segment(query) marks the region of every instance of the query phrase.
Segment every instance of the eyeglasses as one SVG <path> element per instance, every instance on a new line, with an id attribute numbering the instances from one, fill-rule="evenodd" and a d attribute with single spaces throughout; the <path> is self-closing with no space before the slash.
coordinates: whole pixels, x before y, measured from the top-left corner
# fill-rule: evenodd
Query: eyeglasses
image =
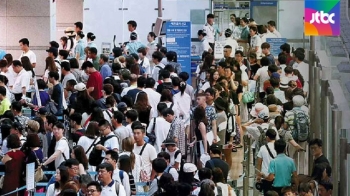
<path id="1" fill-rule="evenodd" d="M 77 167 L 70 167 L 69 169 L 75 170 L 76 171 L 80 169 Z"/>
<path id="2" fill-rule="evenodd" d="M 88 188 L 87 193 L 93 193 L 97 191 L 98 190 L 93 189 L 89 189 Z"/>

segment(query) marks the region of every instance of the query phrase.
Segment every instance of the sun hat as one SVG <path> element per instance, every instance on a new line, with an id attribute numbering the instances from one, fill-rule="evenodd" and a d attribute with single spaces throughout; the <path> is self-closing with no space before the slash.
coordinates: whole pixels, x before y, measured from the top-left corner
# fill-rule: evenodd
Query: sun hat
<path id="1" fill-rule="evenodd" d="M 252 117 L 264 119 L 269 117 L 269 111 L 268 107 L 261 103 L 257 103 L 252 109 L 250 113 Z"/>

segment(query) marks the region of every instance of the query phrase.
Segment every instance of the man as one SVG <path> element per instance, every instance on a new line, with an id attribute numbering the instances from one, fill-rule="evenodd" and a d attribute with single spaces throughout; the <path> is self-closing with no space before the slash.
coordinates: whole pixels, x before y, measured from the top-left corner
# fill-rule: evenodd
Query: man
<path id="1" fill-rule="evenodd" d="M 102 77 L 103 81 L 107 78 L 107 77 L 112 76 L 112 72 L 111 68 L 108 63 L 108 57 L 106 55 L 102 54 L 101 53 L 99 62 L 101 66 L 100 73 Z"/>
<path id="2" fill-rule="evenodd" d="M 62 115 L 65 108 L 65 103 L 64 94 L 62 86 L 59 82 L 59 75 L 57 72 L 51 71 L 50 71 L 48 75 L 48 79 L 51 84 L 53 85 L 52 90 L 53 88 L 51 98 L 53 101 L 56 107 L 57 112 L 53 110 L 49 111 L 55 115 Z M 54 113 L 55 112 L 57 113 Z"/>
<path id="3" fill-rule="evenodd" d="M 104 145 L 99 144 L 94 147 L 98 150 L 102 150 L 102 152 L 101 156 L 104 157 L 106 156 L 106 152 L 109 150 L 112 150 L 118 152 L 119 144 L 118 138 L 114 136 L 116 135 L 112 132 L 111 127 L 108 121 L 104 119 L 100 121 L 98 125 L 100 134 L 106 138 L 106 140 L 104 143 Z"/>
<path id="4" fill-rule="evenodd" d="M 136 74 L 131 74 L 130 77 L 130 86 L 123 89 L 122 94 L 121 92 L 121 97 L 122 97 L 127 94 L 129 90 L 134 89 L 137 87 L 137 83 L 138 77 Z"/>
<path id="5" fill-rule="evenodd" d="M 288 86 L 289 81 L 295 81 L 297 83 L 297 87 L 301 89 L 302 89 L 302 85 L 298 77 L 299 76 L 294 75 L 293 72 L 293 68 L 290 66 L 286 66 L 288 67 L 285 67 L 284 71 L 285 77 L 283 77 L 281 78 L 281 82 L 284 81 L 286 82 L 282 85 Z M 285 78 L 287 79 L 282 79 Z"/>
<path id="6" fill-rule="evenodd" d="M 226 59 L 231 58 L 231 56 L 235 57 L 234 56 L 234 52 L 233 55 L 232 54 L 232 46 L 228 45 L 225 45 L 224 48 L 224 52 L 223 50 L 224 54 L 224 58 L 219 61 L 224 62 L 225 62 Z"/>
<path id="7" fill-rule="evenodd" d="M 19 58 L 20 60 L 23 56 L 27 56 L 29 59 L 31 63 L 33 68 L 37 67 L 36 66 L 36 56 L 34 52 L 29 49 L 29 40 L 26 38 L 22 38 L 24 39 L 19 40 L 20 47 L 22 51 L 21 56 Z"/>
<path id="8" fill-rule="evenodd" d="M 86 87 L 89 94 L 92 97 L 96 100 L 97 100 L 102 97 L 102 86 L 103 82 L 101 74 L 97 71 L 92 63 L 88 61 L 87 61 L 83 63 L 82 68 L 86 74 L 90 75 L 89 76 Z"/>
<path id="9" fill-rule="evenodd" d="M 131 194 L 129 178 L 128 174 L 124 171 L 123 170 L 119 170 L 117 163 L 118 163 L 118 152 L 117 152 L 110 150 L 106 152 L 106 155 L 104 161 L 106 163 L 108 163 L 112 165 L 114 169 L 112 176 L 112 179 L 116 181 L 117 181 L 123 185 L 127 196 Z"/>
<path id="10" fill-rule="evenodd" d="M 2 115 L 6 112 L 4 111 L 10 110 L 11 103 L 10 102 L 6 95 L 6 88 L 2 86 L 0 86 L 0 115 Z"/>
<path id="11" fill-rule="evenodd" d="M 97 49 L 93 47 L 91 48 L 89 48 L 88 51 L 88 58 L 92 60 L 92 63 L 94 67 L 96 70 L 100 70 L 100 59 L 98 55 L 97 54 Z"/>
<path id="12" fill-rule="evenodd" d="M 312 154 L 314 158 L 313 164 L 312 175 L 313 177 L 314 175 L 314 169 L 316 165 L 316 164 L 320 164 L 325 163 L 329 165 L 330 165 L 329 161 L 328 160 L 324 155 L 322 151 L 322 147 L 323 143 L 321 139 L 315 138 L 316 139 L 312 139 L 309 143 L 310 149 Z"/>
<path id="13" fill-rule="evenodd" d="M 56 123 L 53 127 L 53 132 L 55 137 L 56 143 L 54 150 L 54 153 L 42 164 L 44 167 L 54 161 L 55 163 L 55 168 L 59 167 L 62 162 L 68 159 L 69 159 L 70 156 L 68 142 L 66 138 L 64 136 L 65 129 L 63 124 L 60 122 L 56 122 Z"/>
<path id="14" fill-rule="evenodd" d="M 120 111 L 114 111 L 112 120 L 112 124 L 114 128 L 115 128 L 114 133 L 119 139 L 119 149 L 122 150 L 122 143 L 123 139 L 127 138 L 128 137 L 133 137 L 133 135 L 131 131 L 130 131 L 122 124 L 124 119 L 124 114 Z"/>
<path id="15" fill-rule="evenodd" d="M 152 163 L 152 169 L 154 173 L 156 173 L 155 179 L 151 182 L 150 188 L 148 194 L 148 196 L 153 196 L 157 192 L 159 188 L 159 184 L 158 184 L 160 179 L 163 174 L 165 169 L 166 169 L 167 165 L 166 161 L 164 159 L 160 158 L 156 158 Z"/>
<path id="16" fill-rule="evenodd" d="M 268 74 L 269 63 L 269 59 L 267 57 L 263 57 L 260 61 L 262 66 L 263 67 L 259 68 L 255 76 L 254 77 L 254 81 L 255 79 L 259 85 L 259 95 L 260 101 L 263 101 L 264 97 L 265 99 L 265 95 L 264 86 L 263 85 L 265 81 L 270 79 L 269 72 Z M 259 78 L 259 81 L 256 80 L 258 80 Z"/>
<path id="17" fill-rule="evenodd" d="M 206 100 L 206 95 L 202 93 L 201 93 L 197 95 L 197 104 L 205 109 L 206 115 L 208 121 L 208 125 L 206 126 L 207 132 L 208 133 L 212 131 L 213 133 L 213 143 L 216 143 L 217 141 L 217 125 L 216 121 L 217 119 L 217 115 L 215 109 L 211 106 L 207 105 Z"/>
<path id="18" fill-rule="evenodd" d="M 214 26 L 214 14 L 208 14 L 207 17 L 207 23 L 203 26 L 203 30 L 206 34 L 206 38 L 208 41 L 211 48 L 214 49 L 215 42 L 215 38 L 216 34 L 220 34 L 218 35 L 222 36 L 222 34 L 217 27 Z"/>
<path id="19" fill-rule="evenodd" d="M 309 90 L 309 84 L 308 86 L 309 78 L 309 64 L 308 64 L 304 62 L 305 56 L 305 55 L 302 51 L 298 50 L 297 49 L 294 53 L 295 61 L 293 65 L 293 69 L 297 69 L 303 77 L 305 82 L 304 83 L 303 89 L 306 94 Z"/>
<path id="20" fill-rule="evenodd" d="M 170 123 L 171 123 L 170 127 L 169 132 L 166 139 L 173 139 L 177 144 L 177 145 L 181 151 L 181 152 L 184 156 L 186 153 L 186 139 L 185 128 L 183 123 L 181 119 L 174 115 L 174 111 L 170 108 L 167 108 L 162 111 L 162 115 L 165 120 Z"/>
<path id="21" fill-rule="evenodd" d="M 160 80 L 159 79 L 159 74 L 160 70 L 164 69 L 165 65 L 162 63 L 161 62 L 163 58 L 163 56 L 161 52 L 157 51 L 152 54 L 152 60 L 154 64 L 154 65 L 151 77 L 156 81 Z"/>
<path id="22" fill-rule="evenodd" d="M 139 78 L 138 76 L 137 83 L 137 88 L 132 89 L 128 91 L 126 95 L 130 96 L 132 99 L 134 104 L 135 102 L 136 104 L 136 98 L 138 97 L 136 97 L 139 92 L 143 91 L 144 87 L 145 87 L 146 79 L 144 76 L 140 76 Z"/>
<path id="23" fill-rule="evenodd" d="M 142 125 L 139 121 L 136 121 L 132 124 L 132 128 L 134 136 L 134 140 L 135 142 L 133 152 L 140 155 L 142 159 L 143 164 L 143 168 L 144 174 L 142 171 L 141 176 L 142 181 L 149 181 L 151 178 L 152 166 L 152 162 L 156 159 L 157 155 L 155 148 L 151 145 L 147 144 L 144 140 L 145 134 L 145 129 L 146 127 Z M 165 166 L 162 171 L 163 172 L 166 167 L 167 166 Z"/>
<path id="24" fill-rule="evenodd" d="M 209 88 L 205 90 L 206 100 L 206 104 L 210 106 L 214 106 L 214 102 L 216 98 L 216 96 L 215 98 L 216 93 L 214 88 Z"/>
<path id="25" fill-rule="evenodd" d="M 75 80 L 76 82 L 76 79 L 74 75 L 71 71 L 71 67 L 69 63 L 70 62 L 62 62 L 61 64 L 62 68 L 61 70 L 64 77 L 62 81 L 62 87 L 66 90 L 64 91 L 65 95 L 65 98 L 69 97 L 68 96 L 68 91 L 66 89 L 67 81 L 71 80 Z"/>
<path id="26" fill-rule="evenodd" d="M 129 32 L 132 33 L 136 33 L 137 35 L 136 27 L 137 29 L 137 25 L 136 21 L 131 20 L 127 22 Z"/>
<path id="27" fill-rule="evenodd" d="M 75 28 L 75 33 L 76 33 L 83 30 L 83 23 L 79 21 L 75 23 L 74 22 Z"/>
<path id="28" fill-rule="evenodd" d="M 276 135 L 276 131 L 273 129 L 268 129 L 266 132 L 266 138 L 267 144 L 263 146 L 260 147 L 257 157 L 257 162 L 256 167 L 257 171 L 261 171 L 261 173 L 264 173 L 267 177 L 268 173 L 268 168 L 270 163 L 277 155 L 276 150 L 275 152 L 274 146 Z M 263 191 L 265 195 L 267 191 L 269 191 L 272 185 L 270 182 L 263 179 L 261 179 L 260 172 L 258 172 L 257 179 L 257 181 L 262 181 L 263 185 Z"/>
<path id="29" fill-rule="evenodd" d="M 225 45 L 231 46 L 231 52 L 230 57 L 234 57 L 235 52 L 239 46 L 238 45 L 237 41 L 236 40 L 232 38 L 232 33 L 233 33 L 231 29 L 226 29 L 225 34 Z"/>
<path id="30" fill-rule="evenodd" d="M 45 157 L 46 159 L 52 155 L 55 151 L 56 141 L 55 136 L 53 133 L 53 127 L 58 121 L 57 117 L 54 115 L 49 114 L 49 115 L 46 116 L 46 121 L 44 121 L 44 127 L 46 131 L 47 145 L 48 146 L 47 153 L 44 152 Z M 48 164 L 48 169 L 51 171 L 53 171 L 58 168 L 56 168 L 54 162 Z"/>
<path id="31" fill-rule="evenodd" d="M 80 189 L 78 193 L 79 196 L 84 196 L 88 195 L 88 187 L 87 185 L 92 182 L 92 178 L 91 178 L 90 174 L 84 174 L 80 175 L 79 181 Z"/>
<path id="32" fill-rule="evenodd" d="M 332 196 L 333 186 L 333 184 L 328 182 L 321 182 L 318 184 L 318 188 L 319 196 Z"/>
<path id="33" fill-rule="evenodd" d="M 147 94 L 149 103 L 152 108 L 157 108 L 157 106 L 160 100 L 161 94 L 154 90 L 155 82 L 156 81 L 152 78 L 147 78 L 146 80 L 146 84 L 144 89 L 142 90 Z M 157 117 L 156 114 L 156 112 L 153 112 L 152 115 L 152 117 Z"/>
<path id="34" fill-rule="evenodd" d="M 90 182 L 87 186 L 87 196 L 101 196 L 102 189 L 100 183 L 96 182 L 97 181 L 94 181 Z"/>
<path id="35" fill-rule="evenodd" d="M 126 45 L 124 53 L 127 54 L 136 54 L 138 53 L 137 50 L 142 47 L 147 47 L 144 44 L 137 40 L 138 36 L 137 33 L 133 32 L 130 35 L 130 42 Z"/>
<path id="36" fill-rule="evenodd" d="M 162 111 L 169 107 L 165 104 L 167 103 L 158 103 L 157 107 L 158 115 L 160 116 L 154 117 L 153 117 L 147 129 L 147 133 L 149 134 L 153 132 L 156 137 L 156 140 L 154 144 L 152 145 L 154 146 L 157 153 L 161 152 L 162 150 L 162 142 L 167 139 L 166 138 L 169 132 L 170 126 L 171 124 L 165 120 L 165 119 L 162 114 Z"/>
<path id="37" fill-rule="evenodd" d="M 289 65 L 292 60 L 292 58 L 290 54 L 290 49 L 291 49 L 289 44 L 287 43 L 285 43 L 281 45 L 280 48 L 281 52 L 287 56 L 286 65 Z"/>
<path id="38" fill-rule="evenodd" d="M 221 154 L 222 147 L 221 147 L 217 144 L 212 144 L 210 147 L 210 155 L 211 159 L 206 162 L 205 167 L 206 168 L 213 170 L 216 167 L 220 168 L 222 170 L 225 180 L 227 180 L 229 169 L 229 165 L 224 161 L 221 158 L 222 152 Z"/>
<path id="39" fill-rule="evenodd" d="M 73 114 L 69 116 L 70 120 L 70 124 L 72 129 L 71 130 L 71 138 L 73 142 L 73 146 L 75 146 L 78 142 L 80 137 L 84 135 L 85 131 L 85 129 L 81 126 L 82 116 L 80 113 L 73 113 Z"/>
<path id="40" fill-rule="evenodd" d="M 117 181 L 113 180 L 113 177 L 112 179 L 114 169 L 112 165 L 109 163 L 103 163 L 99 165 L 97 169 L 98 173 L 98 180 L 99 180 L 102 187 L 101 195 L 106 196 L 127 196 L 123 185 Z"/>
<path id="41" fill-rule="evenodd" d="M 295 192 L 292 187 L 284 187 L 281 192 L 282 192 L 282 195 L 285 196 L 296 196 Z M 306 196 L 308 195 L 304 195 L 302 196 Z"/>
<path id="42" fill-rule="evenodd" d="M 285 54 L 281 53 L 278 56 L 278 61 L 279 73 L 282 74 L 280 75 L 284 77 L 285 76 L 285 72 L 284 70 L 287 66 L 286 64 L 287 60 L 287 56 Z"/>
<path id="43" fill-rule="evenodd" d="M 167 167 L 164 171 L 164 173 L 168 173 L 172 175 L 174 179 L 175 182 L 178 181 L 179 174 L 177 169 L 176 169 L 170 165 L 170 157 L 169 153 L 163 151 L 158 153 L 157 158 L 162 158 L 166 161 L 167 165 Z"/>
<path id="44" fill-rule="evenodd" d="M 59 50 L 58 54 L 59 56 L 59 60 L 62 62 L 67 61 L 65 62 L 69 62 L 68 58 L 67 60 L 69 54 L 67 50 Z"/>
<path id="45" fill-rule="evenodd" d="M 144 69 L 144 74 L 145 72 L 146 76 L 150 76 L 151 74 L 151 68 L 150 61 L 147 57 L 147 49 L 144 47 L 139 47 L 141 48 L 137 49 L 137 52 L 140 59 L 140 68 Z"/>
<path id="46" fill-rule="evenodd" d="M 277 31 L 276 26 L 276 25 L 275 21 L 270 21 L 266 23 L 268 24 L 268 30 L 272 33 L 276 35 L 277 38 L 281 38 L 281 34 Z"/>
<path id="47" fill-rule="evenodd" d="M 169 71 L 164 69 L 160 71 L 160 74 L 163 79 L 162 83 L 157 86 L 157 92 L 161 94 L 164 89 L 172 90 L 173 87 L 171 78 L 170 77 L 170 73 Z"/>
<path id="48" fill-rule="evenodd" d="M 207 34 L 203 31 L 205 30 L 199 30 L 197 34 L 198 36 L 199 41 L 200 39 L 201 45 L 199 48 L 198 54 L 199 56 L 203 55 L 204 52 L 212 53 L 214 49 L 210 45 L 207 39 L 206 38 Z"/>
<path id="49" fill-rule="evenodd" d="M 30 76 L 27 72 L 23 67 L 21 62 L 18 60 L 14 60 L 13 63 L 13 70 L 15 74 L 14 83 L 12 88 L 12 92 L 14 95 L 16 101 L 19 101 L 26 98 L 26 93 L 30 88 Z"/>
<path id="50" fill-rule="evenodd" d="M 77 84 L 76 80 L 72 79 L 67 81 L 65 90 L 68 92 L 70 92 L 70 97 L 69 95 L 68 101 L 67 103 L 69 108 L 73 108 L 72 107 L 76 102 L 77 100 L 76 99 L 78 92 L 74 87 L 76 84 L 77 86 Z M 85 89 L 86 87 L 84 83 Z"/>
<path id="51" fill-rule="evenodd" d="M 260 172 L 260 174 L 265 180 L 269 181 L 273 181 L 272 188 L 275 191 L 281 195 L 283 186 L 284 187 L 291 186 L 293 182 L 297 188 L 298 186 L 298 180 L 296 168 L 294 162 L 294 160 L 286 156 L 284 153 L 286 146 L 286 142 L 282 139 L 280 139 L 275 142 L 274 146 L 277 153 L 277 157 L 270 162 L 268 170 L 268 175 L 263 174 L 265 173 Z"/>
<path id="52" fill-rule="evenodd" d="M 103 96 L 95 102 L 98 106 L 99 107 L 107 112 L 111 115 L 112 111 L 106 111 L 107 107 L 106 102 L 107 97 L 111 96 L 113 93 L 114 89 L 112 85 L 110 84 L 105 84 L 104 83 L 102 92 Z"/>
<path id="53" fill-rule="evenodd" d="M 275 61 L 274 57 L 270 52 L 270 44 L 266 42 L 265 42 L 261 44 L 262 54 L 269 59 L 270 66 L 271 65 L 275 65 Z"/>
<path id="54" fill-rule="evenodd" d="M 75 159 L 71 159 L 73 158 L 65 160 L 64 165 L 65 166 L 68 168 L 69 179 L 71 179 L 71 180 L 79 178 L 79 161 Z"/>
<path id="55" fill-rule="evenodd" d="M 135 122 L 138 118 L 138 112 L 136 110 L 132 109 L 128 110 L 127 110 L 125 114 L 125 118 L 126 116 L 125 120 L 127 124 L 126 127 L 131 133 L 132 131 L 132 126 L 133 122 Z M 118 105 L 119 107 L 119 104 Z"/>
<path id="56" fill-rule="evenodd" d="M 299 187 L 298 188 L 298 192 L 300 196 L 313 196 L 315 195 L 311 192 L 313 191 L 311 185 L 308 183 L 303 182 L 305 183 L 300 183 Z M 318 193 L 318 190 L 317 191 Z"/>
<path id="57" fill-rule="evenodd" d="M 305 56 L 305 49 L 303 48 L 296 48 L 294 51 L 293 53 L 292 51 L 293 55 L 291 62 L 290 60 L 289 66 L 293 66 L 295 62 L 295 55 L 294 55 L 296 51 L 298 51 L 304 54 Z M 310 62 L 306 59 L 304 59 L 303 62 L 307 64 Z"/>

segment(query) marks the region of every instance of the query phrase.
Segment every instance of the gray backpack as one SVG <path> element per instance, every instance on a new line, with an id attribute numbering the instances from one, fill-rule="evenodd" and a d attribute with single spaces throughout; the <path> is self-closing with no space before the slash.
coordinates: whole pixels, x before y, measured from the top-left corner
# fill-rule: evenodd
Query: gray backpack
<path id="1" fill-rule="evenodd" d="M 299 109 L 295 110 L 294 108 L 292 111 L 294 113 L 293 128 L 291 131 L 293 138 L 296 142 L 304 142 L 308 140 L 309 138 L 310 133 L 309 126 L 309 116 L 303 111 Z"/>

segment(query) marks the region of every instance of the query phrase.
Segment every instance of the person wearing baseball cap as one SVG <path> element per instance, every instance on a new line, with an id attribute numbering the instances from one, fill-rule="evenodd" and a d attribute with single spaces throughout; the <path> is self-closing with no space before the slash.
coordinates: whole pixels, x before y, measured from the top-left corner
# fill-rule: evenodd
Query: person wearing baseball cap
<path id="1" fill-rule="evenodd" d="M 220 168 L 222 171 L 224 175 L 226 182 L 227 180 L 227 179 L 229 171 L 229 167 L 228 163 L 227 163 L 221 159 L 222 146 L 215 143 L 210 146 L 210 155 L 211 159 L 206 162 L 205 167 L 206 168 L 208 168 L 212 170 L 216 167 Z"/>

